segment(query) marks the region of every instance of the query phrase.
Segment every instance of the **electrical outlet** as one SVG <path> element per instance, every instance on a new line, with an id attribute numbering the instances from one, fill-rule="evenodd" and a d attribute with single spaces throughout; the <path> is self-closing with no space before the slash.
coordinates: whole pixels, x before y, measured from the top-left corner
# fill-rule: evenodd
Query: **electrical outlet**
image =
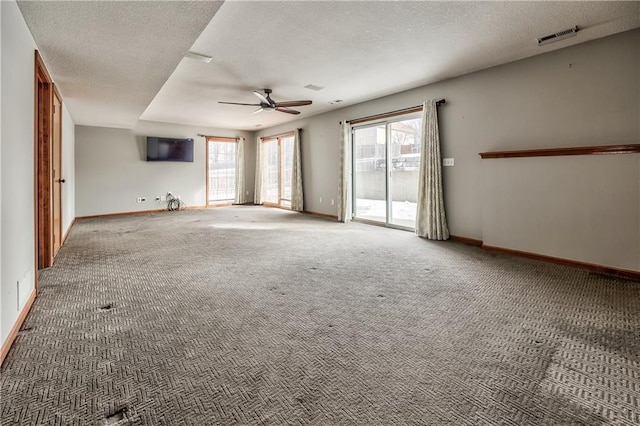
<path id="1" fill-rule="evenodd" d="M 142 201 L 142 197 L 137 197 L 137 203 L 141 203 Z"/>
<path id="2" fill-rule="evenodd" d="M 454 165 L 454 158 L 443 158 L 443 166 L 449 167 L 453 167 Z"/>
<path id="3" fill-rule="evenodd" d="M 249 195 L 249 191 L 247 189 L 246 193 L 247 197 Z"/>
<path id="4" fill-rule="evenodd" d="M 320 203 L 324 202 L 323 201 L 322 197 L 320 197 L 319 200 Z"/>
<path id="5" fill-rule="evenodd" d="M 334 203 L 334 199 L 331 199 L 331 204 L 333 207 Z"/>
<path id="6" fill-rule="evenodd" d="M 161 195 L 159 198 L 159 201 L 166 201 L 167 197 L 165 195 Z"/>

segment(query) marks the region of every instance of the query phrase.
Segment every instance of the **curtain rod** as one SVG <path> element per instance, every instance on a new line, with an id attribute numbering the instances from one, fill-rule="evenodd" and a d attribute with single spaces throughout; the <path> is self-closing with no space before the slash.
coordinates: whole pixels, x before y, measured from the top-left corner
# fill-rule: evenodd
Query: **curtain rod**
<path id="1" fill-rule="evenodd" d="M 216 136 L 206 135 L 198 133 L 197 136 L 207 138 L 211 138 L 221 140 L 237 141 L 239 139 L 243 137 L 228 137 Z"/>
<path id="2" fill-rule="evenodd" d="M 258 138 L 263 139 L 270 139 L 277 138 L 285 136 L 292 135 L 294 132 L 294 130 L 291 131 L 275 135 L 261 136 Z M 303 131 L 303 128 L 297 128 L 298 131 Z"/>
<path id="3" fill-rule="evenodd" d="M 368 121 L 379 118 L 384 118 L 402 114 L 408 112 L 414 112 L 415 110 L 422 109 L 424 105 L 419 105 L 410 107 L 385 113 L 373 115 L 356 119 L 346 120 L 347 123 L 358 122 L 363 122 Z M 447 103 L 445 98 L 436 101 L 436 106 L 440 106 Z M 338 122 L 341 124 L 343 122 Z"/>

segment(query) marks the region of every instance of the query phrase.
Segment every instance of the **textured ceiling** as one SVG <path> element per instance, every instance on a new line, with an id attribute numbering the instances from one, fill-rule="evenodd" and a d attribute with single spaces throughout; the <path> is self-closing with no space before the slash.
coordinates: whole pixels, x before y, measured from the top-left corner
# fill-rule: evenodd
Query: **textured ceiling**
<path id="1" fill-rule="evenodd" d="M 207 2 L 41 2 L 20 2 L 21 8 L 50 69 L 77 124 L 129 127 L 138 119 L 248 130 L 274 125 L 482 69 L 635 28 L 640 27 L 640 2 L 557 2 L 305 1 L 228 1 L 223 4 Z M 221 105 L 217 101 L 256 103 L 252 90 L 271 87 L 275 101 L 311 99 L 314 105 L 296 108 L 303 113 L 298 117 L 276 112 L 252 114 L 256 107 Z M 576 37 L 538 48 L 535 38 L 575 26 L 581 27 Z M 210 64 L 181 58 L 189 50 L 214 57 Z M 317 92 L 303 87 L 310 83 L 325 88 Z M 329 105 L 334 99 L 343 99 L 344 103 Z"/>
<path id="2" fill-rule="evenodd" d="M 174 70 L 186 52 L 215 14 L 223 2 L 103 1 L 20 1 L 18 4 L 54 81 L 63 95 L 64 101 L 76 123 L 125 128 L 132 127 Z"/>

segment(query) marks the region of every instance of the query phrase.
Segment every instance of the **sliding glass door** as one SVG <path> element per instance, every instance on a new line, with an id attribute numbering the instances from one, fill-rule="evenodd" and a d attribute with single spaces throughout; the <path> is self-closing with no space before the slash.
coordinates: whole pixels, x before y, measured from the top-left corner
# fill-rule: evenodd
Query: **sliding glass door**
<path id="1" fill-rule="evenodd" d="M 380 122 L 354 127 L 352 135 L 353 159 L 353 218 L 404 228 L 415 228 L 416 202 L 418 182 L 418 173 L 420 157 L 421 120 L 418 114 L 411 114 Z"/>
<path id="2" fill-rule="evenodd" d="M 207 205 L 213 205 L 223 203 L 230 203 L 234 201 L 236 188 L 236 155 L 237 143 L 231 140 L 223 139 L 218 140 L 211 138 L 207 140 Z"/>
<path id="3" fill-rule="evenodd" d="M 280 137 L 267 139 L 263 140 L 262 150 L 263 192 L 263 198 L 264 203 L 285 207 L 291 207 L 291 200 L 292 184 L 291 180 L 293 164 L 293 145 L 294 137 L 288 135 Z"/>

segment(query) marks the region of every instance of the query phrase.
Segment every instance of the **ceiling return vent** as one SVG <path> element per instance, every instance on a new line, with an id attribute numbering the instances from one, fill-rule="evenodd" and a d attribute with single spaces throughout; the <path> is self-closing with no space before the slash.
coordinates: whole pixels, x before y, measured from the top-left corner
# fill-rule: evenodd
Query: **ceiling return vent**
<path id="1" fill-rule="evenodd" d="M 572 37 L 576 35 L 578 31 L 578 26 L 568 29 L 549 35 L 543 37 L 537 38 L 538 45 L 541 46 L 551 43 L 566 39 L 567 38 Z"/>

